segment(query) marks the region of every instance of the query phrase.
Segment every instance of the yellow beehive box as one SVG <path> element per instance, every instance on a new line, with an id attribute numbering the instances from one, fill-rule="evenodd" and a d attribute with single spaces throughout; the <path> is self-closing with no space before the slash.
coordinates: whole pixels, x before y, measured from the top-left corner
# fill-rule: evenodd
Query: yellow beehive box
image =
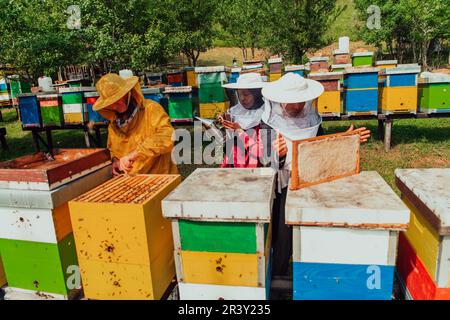
<path id="1" fill-rule="evenodd" d="M 282 75 L 281 73 L 273 73 L 269 74 L 269 81 L 272 82 L 276 81 L 280 79 Z"/>
<path id="2" fill-rule="evenodd" d="M 85 296 L 90 299 L 160 299 L 168 288 L 175 275 L 171 221 L 163 218 L 161 210 L 161 202 L 181 181 L 181 177 L 177 175 L 139 175 L 135 176 L 119 176 L 111 180 L 74 200 L 69 203 L 71 216 Z"/>
<path id="3" fill-rule="evenodd" d="M 417 113 L 418 97 L 418 86 L 401 86 L 399 87 L 380 87 L 381 102 L 381 107 L 382 111 L 386 114 L 403 113 Z"/>
<path id="4" fill-rule="evenodd" d="M 227 111 L 229 107 L 229 103 L 228 101 L 226 102 L 206 103 L 201 103 L 200 106 L 200 117 L 210 119 L 216 118 L 217 116 L 218 115 Z"/>
<path id="5" fill-rule="evenodd" d="M 341 110 L 341 100 L 340 95 L 341 95 L 340 91 L 325 91 L 318 99 L 314 101 L 316 107 L 318 112 L 323 116 L 340 116 Z"/>

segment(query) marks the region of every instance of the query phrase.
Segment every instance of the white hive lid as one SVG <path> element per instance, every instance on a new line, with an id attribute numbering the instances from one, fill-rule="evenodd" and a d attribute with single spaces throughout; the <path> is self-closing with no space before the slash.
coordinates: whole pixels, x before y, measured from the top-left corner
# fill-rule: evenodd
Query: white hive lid
<path id="1" fill-rule="evenodd" d="M 225 72 L 225 66 L 213 66 L 211 67 L 196 67 L 195 69 L 195 73 L 212 73 Z"/>
<path id="2" fill-rule="evenodd" d="M 428 218 L 435 221 L 433 224 L 438 230 L 440 234 L 450 235 L 450 168 L 444 168 L 442 169 L 398 169 L 394 172 L 397 179 L 397 184 L 404 195 L 412 202 L 410 198 L 415 198 L 425 206 L 426 210 L 429 214 Z M 406 190 L 399 185 L 398 180 L 400 181 Z"/>
<path id="3" fill-rule="evenodd" d="M 256 169 L 198 169 L 193 173 L 180 185 L 165 198 L 162 202 L 163 215 L 167 218 L 185 219 L 211 221 L 221 221 L 270 222 L 275 182 L 275 171 L 270 168 L 258 168 Z"/>
<path id="4" fill-rule="evenodd" d="M 377 229 L 406 229 L 410 218 L 410 211 L 391 188 L 377 172 L 367 171 L 359 174 L 322 184 L 294 191 L 288 190 L 286 206 L 286 223 L 294 225 L 338 227 L 347 227 Z"/>

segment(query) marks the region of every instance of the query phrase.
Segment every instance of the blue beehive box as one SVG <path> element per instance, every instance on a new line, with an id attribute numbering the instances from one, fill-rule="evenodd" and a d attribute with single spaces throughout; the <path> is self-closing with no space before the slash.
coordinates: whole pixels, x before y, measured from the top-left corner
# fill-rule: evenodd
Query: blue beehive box
<path id="1" fill-rule="evenodd" d="M 307 76 L 306 75 L 307 68 L 303 65 L 287 65 L 284 70 L 286 75 L 286 73 L 294 73 L 299 75 L 303 77 Z"/>
<path id="2" fill-rule="evenodd" d="M 377 115 L 378 111 L 378 77 L 379 69 L 377 68 L 367 67 L 369 68 L 346 68 L 344 72 L 345 77 L 344 80 L 344 86 L 345 90 L 344 95 L 344 104 L 345 112 L 349 115 Z"/>
<path id="3" fill-rule="evenodd" d="M 104 124 L 108 123 L 108 120 L 106 119 L 97 112 L 93 110 L 93 107 L 99 96 L 100 95 L 96 92 L 85 92 L 84 94 L 86 102 L 86 106 L 88 113 L 88 121 L 91 122 L 98 124 Z"/>
<path id="4" fill-rule="evenodd" d="M 238 78 L 239 78 L 240 74 L 242 70 L 241 68 L 237 67 L 233 67 L 229 69 L 229 72 L 228 83 L 236 83 Z"/>
<path id="5" fill-rule="evenodd" d="M 42 126 L 42 120 L 38 100 L 36 94 L 29 93 L 27 94 L 22 94 L 18 95 L 20 120 L 21 120 L 23 128 L 38 128 Z"/>
<path id="6" fill-rule="evenodd" d="M 143 94 L 145 99 L 152 100 L 158 103 L 161 103 L 161 100 L 163 96 L 161 92 L 161 88 L 141 88 L 142 94 Z"/>

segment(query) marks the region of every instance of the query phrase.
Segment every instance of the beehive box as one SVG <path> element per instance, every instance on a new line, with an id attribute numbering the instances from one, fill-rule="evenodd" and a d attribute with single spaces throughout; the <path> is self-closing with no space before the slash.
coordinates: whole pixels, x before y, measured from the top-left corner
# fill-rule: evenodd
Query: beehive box
<path id="1" fill-rule="evenodd" d="M 349 64 L 351 63 L 350 59 L 350 55 L 349 52 L 341 50 L 333 50 L 333 64 Z"/>
<path id="2" fill-rule="evenodd" d="M 352 300 L 374 299 L 390 300 L 393 292 L 394 274 L 397 250 L 398 232 L 407 228 L 409 221 L 409 210 L 377 172 L 362 172 L 362 173 L 330 182 L 294 191 L 288 190 L 286 206 L 286 223 L 293 226 L 293 296 L 295 300 Z"/>
<path id="3" fill-rule="evenodd" d="M 343 79 L 343 73 L 333 72 L 324 72 L 322 73 L 314 73 L 309 75 L 308 77 L 313 80 L 319 81 L 323 85 L 325 89 L 324 93 L 320 96 L 314 102 L 318 112 L 320 113 L 322 117 L 336 116 L 339 117 L 341 113 L 341 82 Z"/>
<path id="4" fill-rule="evenodd" d="M 5 79 L 3 78 L 1 79 L 0 80 L 0 106 L 6 106 L 10 105 L 10 98 L 7 84 Z"/>
<path id="5" fill-rule="evenodd" d="M 157 85 L 162 83 L 163 81 L 163 73 L 159 72 L 152 72 L 154 73 L 149 72 L 147 74 L 146 72 L 147 81 L 148 79 L 148 84 L 153 85 Z"/>
<path id="6" fill-rule="evenodd" d="M 307 72 L 305 65 L 287 65 L 284 70 L 286 74 L 290 72 L 295 73 L 303 77 L 306 75 L 306 70 Z"/>
<path id="7" fill-rule="evenodd" d="M 93 87 L 72 87 L 68 88 L 61 88 L 60 92 L 62 95 L 63 110 L 64 116 L 64 121 L 65 125 L 77 125 L 82 124 L 88 121 L 88 114 L 87 109 L 85 105 L 86 101 L 84 96 L 85 92 L 95 92 L 97 88 Z"/>
<path id="8" fill-rule="evenodd" d="M 419 107 L 421 112 L 424 112 L 429 114 L 434 113 L 443 113 L 450 112 L 450 75 L 437 74 L 429 73 L 422 73 L 421 77 L 424 78 L 424 83 L 420 87 L 419 94 L 420 98 Z"/>
<path id="9" fill-rule="evenodd" d="M 227 79 L 225 71 L 225 67 L 221 66 L 216 67 L 198 67 L 195 69 L 198 79 L 197 81 L 199 86 L 199 103 L 204 104 L 225 102 L 227 100 L 225 91 L 222 86 L 222 85 Z"/>
<path id="10" fill-rule="evenodd" d="M 242 70 L 242 68 L 238 67 L 229 67 L 231 68 L 227 68 L 228 79 L 228 83 L 236 83 L 238 78 L 239 78 L 240 74 Z"/>
<path id="11" fill-rule="evenodd" d="M 181 70 L 174 70 L 167 72 L 167 84 L 171 86 L 183 86 L 184 84 L 184 72 Z"/>
<path id="12" fill-rule="evenodd" d="M 192 87 L 188 86 L 183 86 L 181 87 L 166 87 L 164 92 L 168 100 L 168 106 L 169 116 L 172 122 L 193 122 L 193 112 L 192 91 Z"/>
<path id="13" fill-rule="evenodd" d="M 396 60 L 380 60 L 375 62 L 375 66 L 381 69 L 386 69 L 393 68 L 397 67 L 398 63 L 398 61 Z"/>
<path id="14" fill-rule="evenodd" d="M 327 57 L 313 57 L 309 59 L 310 66 L 309 64 L 311 74 L 312 73 L 318 72 L 321 70 L 328 70 L 329 64 L 329 58 Z"/>
<path id="15" fill-rule="evenodd" d="M 359 66 L 371 67 L 373 64 L 373 52 L 359 52 L 357 53 L 353 53 L 351 57 L 352 57 L 352 63 L 353 67 L 361 67 Z"/>
<path id="16" fill-rule="evenodd" d="M 161 92 L 162 92 L 162 88 L 141 88 L 142 94 L 143 94 L 145 99 L 150 100 L 152 100 L 158 103 L 161 103 L 161 99 L 163 96 Z"/>
<path id="17" fill-rule="evenodd" d="M 282 58 L 270 58 L 272 59 L 268 59 L 269 70 L 270 74 L 281 74 L 282 72 Z"/>
<path id="18" fill-rule="evenodd" d="M 20 118 L 23 128 L 40 128 L 42 125 L 42 120 L 38 100 L 36 94 L 30 93 L 25 94 L 18 94 L 19 110 Z"/>
<path id="19" fill-rule="evenodd" d="M 39 102 L 39 106 L 42 119 L 42 126 L 44 127 L 63 126 L 64 121 L 61 96 L 58 94 L 42 94 L 37 97 Z"/>
<path id="20" fill-rule="evenodd" d="M 97 100 L 98 100 L 99 96 L 98 92 L 85 92 L 84 95 L 88 117 L 88 121 L 95 124 L 107 124 L 108 120 L 101 115 L 97 111 L 93 110 L 93 107 Z"/>
<path id="21" fill-rule="evenodd" d="M 166 218 L 173 219 L 173 235 L 175 247 L 174 252 L 181 299 L 204 299 L 208 300 L 227 299 L 263 300 L 268 298 L 268 292 L 270 288 L 271 224 L 271 212 L 274 193 L 275 171 L 269 168 L 259 169 L 198 169 L 163 201 L 163 213 Z"/>
<path id="22" fill-rule="evenodd" d="M 198 87 L 197 78 L 197 76 L 195 72 L 195 68 L 193 67 L 187 67 L 183 70 L 185 70 L 186 78 L 186 85 L 189 86 L 194 87 Z"/>
<path id="23" fill-rule="evenodd" d="M 111 169 L 108 151 L 88 150 L 81 154 L 67 150 L 59 150 L 55 152 L 55 160 L 49 161 L 41 154 L 21 158 L 0 164 L 0 249 L 9 286 L 6 299 L 26 298 L 31 299 L 69 299 L 79 289 L 74 278 L 78 266 L 67 202 L 110 178 Z M 105 154 L 108 158 L 103 158 L 101 153 Z M 83 169 L 87 165 L 90 169 Z"/>
<path id="24" fill-rule="evenodd" d="M 344 106 L 345 112 L 349 115 L 378 115 L 378 76 L 379 68 L 346 68 L 344 72 Z"/>
<path id="25" fill-rule="evenodd" d="M 400 236 L 398 264 L 398 270 L 408 297 L 418 300 L 450 300 L 450 169 L 397 169 L 395 173 L 397 186 L 401 192 L 403 200 L 411 212 L 411 222 L 407 231 Z"/>
<path id="26" fill-rule="evenodd" d="M 407 113 L 416 114 L 418 105 L 418 93 L 417 78 L 420 71 L 420 66 L 416 65 L 400 65 L 397 67 L 385 69 L 381 72 L 381 76 L 385 78 L 385 83 L 380 88 L 381 99 L 380 100 L 380 108 L 384 114 L 390 115 L 391 114 L 402 114 Z"/>
<path id="27" fill-rule="evenodd" d="M 33 190 L 50 191 L 64 184 L 102 168 L 110 164 L 110 153 L 105 149 L 55 149 L 53 152 L 54 161 L 49 161 L 48 155 L 42 152 L 17 158 L 17 159 L 0 163 L 0 189 L 6 189 Z"/>
<path id="28" fill-rule="evenodd" d="M 160 299 L 168 288 L 175 275 L 171 222 L 163 218 L 161 211 L 161 201 L 180 183 L 181 179 L 179 175 L 138 175 L 136 176 L 119 176 L 83 195 L 69 203 L 71 219 L 73 227 L 85 296 L 90 299 L 142 299 L 147 300 Z"/>
<path id="29" fill-rule="evenodd" d="M 281 78 L 282 74 L 280 73 L 273 73 L 269 74 L 269 82 L 273 82 L 279 80 Z"/>

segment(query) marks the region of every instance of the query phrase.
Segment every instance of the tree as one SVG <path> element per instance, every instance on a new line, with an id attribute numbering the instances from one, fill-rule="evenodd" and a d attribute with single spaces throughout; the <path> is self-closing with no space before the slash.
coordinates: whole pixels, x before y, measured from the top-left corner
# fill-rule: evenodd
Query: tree
<path id="1" fill-rule="evenodd" d="M 450 11 L 450 2 L 447 0 L 355 0 L 355 6 L 358 12 L 360 21 L 359 32 L 363 40 L 378 47 L 379 51 L 382 52 L 386 49 L 389 55 L 398 59 L 400 63 L 421 61 L 424 68 L 427 69 L 432 51 L 432 45 L 438 43 L 444 43 L 449 38 L 450 26 L 450 21 L 447 16 Z M 380 29 L 366 28 L 366 22 L 369 16 L 367 9 L 370 5 L 375 5 L 380 8 L 381 16 Z"/>
<path id="2" fill-rule="evenodd" d="M 336 7 L 336 0 L 271 0 L 266 2 L 262 2 L 261 10 L 268 12 L 270 16 L 266 21 L 265 35 L 264 37 L 266 46 L 270 48 L 272 52 L 282 54 L 294 63 L 301 63 L 304 56 L 307 51 L 320 48 L 328 42 L 325 36 L 325 32 L 330 25 L 342 11 L 343 7 Z"/>
<path id="3" fill-rule="evenodd" d="M 164 30 L 169 34 L 169 47 L 174 48 L 178 48 L 180 52 L 186 55 L 191 66 L 196 66 L 199 57 L 201 53 L 206 51 L 213 46 L 213 40 L 215 33 L 213 27 L 217 17 L 218 0 L 211 0 L 207 1 L 201 0 L 165 0 L 164 8 L 158 18 L 165 26 Z"/>
<path id="4" fill-rule="evenodd" d="M 247 48 L 251 48 L 252 59 L 255 59 L 255 49 L 262 47 L 264 36 L 264 30 L 267 19 L 269 19 L 269 13 L 261 9 L 261 4 L 268 1 L 266 0 L 223 0 L 220 7 L 219 21 L 224 31 L 224 35 L 235 45 L 239 47 L 242 51 L 244 60 L 248 60 Z"/>

